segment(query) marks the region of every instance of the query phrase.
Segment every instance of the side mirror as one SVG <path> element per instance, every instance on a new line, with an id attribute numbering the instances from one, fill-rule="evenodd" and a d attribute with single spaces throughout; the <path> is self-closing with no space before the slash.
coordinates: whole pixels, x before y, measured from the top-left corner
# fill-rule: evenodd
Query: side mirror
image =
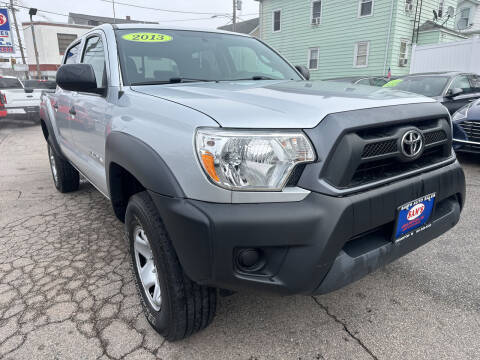
<path id="1" fill-rule="evenodd" d="M 24 88 L 24 92 L 27 93 L 33 93 L 34 89 L 30 88 Z"/>
<path id="2" fill-rule="evenodd" d="M 90 64 L 63 64 L 58 70 L 56 76 L 56 83 L 61 88 L 68 91 L 87 92 L 98 93 L 104 91 L 98 88 L 95 75 L 93 68 Z"/>
<path id="3" fill-rule="evenodd" d="M 455 98 L 455 97 L 464 93 L 463 89 L 459 88 L 453 88 L 449 90 L 448 91 L 446 95 L 447 98 Z"/>
<path id="4" fill-rule="evenodd" d="M 296 65 L 295 67 L 301 74 L 306 80 L 310 80 L 310 72 L 308 68 L 302 65 Z"/>

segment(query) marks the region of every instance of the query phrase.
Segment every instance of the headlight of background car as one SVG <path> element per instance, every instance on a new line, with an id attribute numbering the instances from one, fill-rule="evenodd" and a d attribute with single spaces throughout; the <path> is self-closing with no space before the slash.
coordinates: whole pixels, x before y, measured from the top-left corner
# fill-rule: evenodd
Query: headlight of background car
<path id="1" fill-rule="evenodd" d="M 198 129 L 196 135 L 196 150 L 203 169 L 211 181 L 224 188 L 231 190 L 256 191 L 281 191 L 287 182 L 290 174 L 296 165 L 315 161 L 315 154 L 313 148 L 306 136 L 302 132 L 280 131 L 274 132 L 213 129 Z"/>
<path id="2" fill-rule="evenodd" d="M 456 112 L 455 113 L 452 118 L 453 121 L 458 121 L 464 119 L 468 116 L 468 111 L 470 108 L 472 104 L 471 103 L 463 107 Z"/>

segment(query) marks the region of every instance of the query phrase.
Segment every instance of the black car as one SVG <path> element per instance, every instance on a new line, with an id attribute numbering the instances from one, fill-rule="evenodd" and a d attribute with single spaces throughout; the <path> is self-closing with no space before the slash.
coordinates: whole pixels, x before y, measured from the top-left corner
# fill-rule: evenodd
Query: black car
<path id="1" fill-rule="evenodd" d="M 381 87 L 383 86 L 391 80 L 385 77 L 361 76 L 357 76 L 353 77 L 345 77 L 328 79 L 325 81 L 343 82 L 352 84 L 365 85 Z"/>
<path id="2" fill-rule="evenodd" d="M 407 91 L 431 97 L 437 100 L 447 107 L 450 113 L 453 114 L 458 110 L 466 105 L 470 102 L 480 97 L 480 76 L 472 73 L 450 72 L 438 72 L 436 73 L 422 73 L 409 75 L 396 80 L 392 87 L 397 90 Z"/>
<path id="3" fill-rule="evenodd" d="M 465 106 L 455 113 L 453 117 L 453 136 L 454 148 L 456 151 L 467 152 L 480 153 L 480 100 L 477 100 Z"/>

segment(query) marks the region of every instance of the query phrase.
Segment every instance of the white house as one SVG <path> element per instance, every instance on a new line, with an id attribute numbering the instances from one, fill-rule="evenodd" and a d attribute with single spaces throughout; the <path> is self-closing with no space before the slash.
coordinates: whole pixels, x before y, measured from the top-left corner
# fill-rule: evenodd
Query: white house
<path id="1" fill-rule="evenodd" d="M 82 35 L 93 27 L 92 26 L 39 21 L 37 22 L 33 22 L 39 57 L 40 70 L 43 77 L 54 78 L 64 53 L 69 44 L 78 37 Z M 36 62 L 33 42 L 31 22 L 24 22 L 22 25 L 24 36 L 24 45 L 26 49 L 26 59 L 29 66 L 29 71 L 32 76 L 36 76 Z"/>

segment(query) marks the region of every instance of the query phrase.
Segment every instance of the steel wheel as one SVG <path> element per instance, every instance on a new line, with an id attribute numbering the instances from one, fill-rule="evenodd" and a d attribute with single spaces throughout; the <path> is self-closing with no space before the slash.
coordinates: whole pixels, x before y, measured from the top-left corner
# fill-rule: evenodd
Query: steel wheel
<path id="1" fill-rule="evenodd" d="M 154 263 L 152 250 L 147 237 L 142 227 L 137 226 L 134 231 L 134 251 L 136 263 L 136 268 L 146 296 L 150 304 L 156 311 L 160 310 L 162 303 L 161 291 L 156 268 Z"/>
<path id="2" fill-rule="evenodd" d="M 51 146 L 48 146 L 48 152 L 51 170 L 55 184 L 57 185 L 58 183 L 58 173 L 55 159 L 54 154 L 51 148 Z"/>

